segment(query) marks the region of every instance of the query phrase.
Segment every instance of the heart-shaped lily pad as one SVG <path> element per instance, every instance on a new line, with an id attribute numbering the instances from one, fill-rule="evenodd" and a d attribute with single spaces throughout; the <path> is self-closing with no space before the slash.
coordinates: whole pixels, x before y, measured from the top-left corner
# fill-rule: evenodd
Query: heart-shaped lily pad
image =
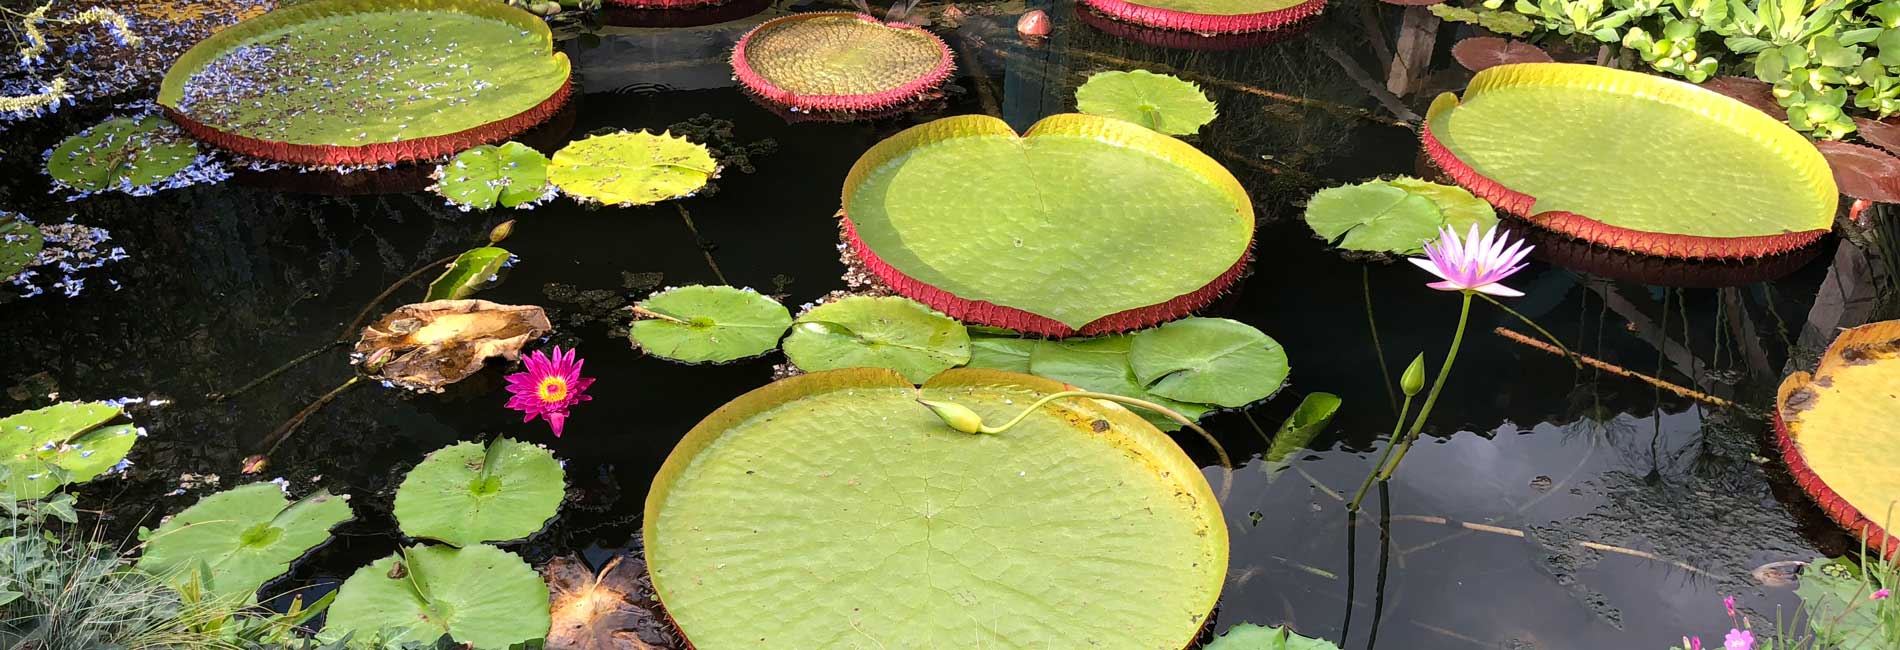
<path id="1" fill-rule="evenodd" d="M 631 324 L 629 334 L 632 341 L 650 354 L 663 358 L 690 363 L 712 362 L 721 363 L 763 354 L 775 348 L 793 321 L 789 311 L 775 300 L 752 290 L 723 286 L 704 286 L 696 285 L 669 289 L 652 295 L 635 306 L 635 314 L 646 317 Z"/>
<path id="2" fill-rule="evenodd" d="M 1254 213 L 1245 191 L 1225 168 L 1182 141 L 1128 122 L 1091 115 L 1068 114 L 1045 117 L 1020 138 L 1003 120 L 979 115 L 944 118 L 906 130 L 879 143 L 858 160 L 844 183 L 846 240 L 873 274 L 897 291 L 965 321 L 1048 335 L 1127 330 L 1170 320 L 1206 304 L 1240 274 L 1253 233 Z"/>
<path id="3" fill-rule="evenodd" d="M 1451 227 L 1457 232 L 1466 232 L 1473 225 L 1486 230 L 1497 223 L 1495 209 L 1463 188 L 1433 183 L 1406 176 L 1390 180 L 1376 180 L 1358 184 L 1325 189 L 1313 195 L 1303 216 L 1314 232 L 1341 249 L 1374 253 L 1417 254 L 1422 252 L 1423 243 L 1436 239 L 1442 227 Z"/>
<path id="4" fill-rule="evenodd" d="M 488 209 L 498 205 L 511 208 L 530 206 L 550 195 L 547 177 L 548 158 L 532 148 L 516 142 L 508 142 L 499 146 L 483 145 L 461 152 L 436 169 L 432 177 L 436 182 L 429 189 L 444 197 L 451 203 L 464 209 Z"/>
<path id="5" fill-rule="evenodd" d="M 1212 490 L 1198 468 L 1171 439 L 1119 405 L 1082 398 L 1055 400 L 1001 434 L 960 434 L 918 402 L 919 389 L 891 370 L 853 369 L 801 375 L 752 391 L 711 414 L 683 438 L 657 474 L 645 506 L 644 541 L 656 592 L 692 646 L 701 650 L 751 650 L 763 647 L 970 648 L 1007 647 L 1180 649 L 1191 645 L 1218 596 L 1227 571 L 1228 534 Z M 994 424 L 1015 416 L 1038 397 L 1066 388 L 1060 383 L 1010 372 L 960 369 L 942 373 L 921 388 L 922 398 L 963 404 Z"/>
<path id="6" fill-rule="evenodd" d="M 353 516 L 346 497 L 320 491 L 293 503 L 275 483 L 254 483 L 208 496 L 163 523 L 158 529 L 146 535 L 146 546 L 136 566 L 178 585 L 195 582 L 210 594 L 249 601 L 260 587 L 287 571 L 291 564 L 330 538 L 329 529 Z"/>
<path id="7" fill-rule="evenodd" d="M 865 15 L 842 12 L 792 14 L 765 22 L 746 34 L 735 47 L 731 60 L 736 78 L 746 89 L 774 103 L 808 111 L 864 111 L 884 108 L 914 100 L 941 85 L 955 68 L 949 47 L 931 32 L 914 25 L 884 22 Z"/>
<path id="8" fill-rule="evenodd" d="M 122 117 L 113 118 L 62 141 L 49 155 L 46 162 L 47 173 L 60 184 L 83 192 L 97 192 L 115 188 L 127 190 L 155 185 L 189 167 L 198 157 L 198 146 L 161 116 L 149 115 L 137 118 Z"/>
<path id="9" fill-rule="evenodd" d="M 965 325 L 906 298 L 851 296 L 816 307 L 799 317 L 783 344 L 786 356 L 797 367 L 808 372 L 844 368 L 887 368 L 896 370 L 915 382 L 921 382 L 942 371 L 970 361 L 970 341 Z"/>
<path id="10" fill-rule="evenodd" d="M 393 513 L 405 535 L 433 539 L 459 546 L 520 539 L 540 531 L 557 513 L 565 494 L 564 470 L 548 449 L 502 437 L 485 446 L 474 442 L 461 442 L 431 453 L 407 475 L 395 494 Z"/>
<path id="11" fill-rule="evenodd" d="M 689 195 L 701 189 L 718 171 L 718 165 L 706 147 L 669 133 L 629 132 L 622 131 L 588 138 L 571 143 L 554 154 L 548 171 L 551 182 L 567 194 L 580 200 L 618 206 L 644 205 Z"/>
<path id="12" fill-rule="evenodd" d="M 1083 113 L 1120 119 L 1137 123 L 1160 132 L 1175 135 L 1193 134 L 1217 117 L 1217 107 L 1197 85 L 1174 76 L 1141 70 L 1129 71 L 1109 71 L 1091 75 L 1076 91 L 1077 110 Z"/>
<path id="13" fill-rule="evenodd" d="M 360 569 L 344 582 L 328 612 L 327 624 L 317 637 L 329 643 L 351 634 L 352 646 L 399 647 L 409 643 L 432 644 L 444 635 L 479 649 L 501 649 L 545 638 L 550 630 L 550 592 L 540 576 L 515 554 L 487 545 L 474 545 L 459 549 L 445 546 L 412 546 Z"/>
<path id="14" fill-rule="evenodd" d="M 0 481 L 4 481 L 4 491 L 17 500 L 39 499 L 65 484 L 85 482 L 104 474 L 124 459 L 138 438 L 134 424 L 119 421 L 123 413 L 119 407 L 97 402 L 66 402 L 1 418 L 0 420 Z"/>
<path id="15" fill-rule="evenodd" d="M 502 269 L 508 265 L 512 253 L 504 249 L 492 246 L 483 246 L 466 251 L 458 256 L 446 271 L 429 285 L 424 302 L 463 299 L 494 283 Z"/>
<path id="16" fill-rule="evenodd" d="M 1172 409 L 1190 420 L 1196 420 L 1212 409 L 1205 405 L 1174 400 L 1151 392 L 1136 376 L 1129 359 L 1133 336 L 1118 335 L 1092 338 L 1040 342 L 1032 352 L 1029 363 L 1032 374 L 1075 385 L 1082 389 L 1144 400 Z M 1183 426 L 1164 415 L 1143 409 L 1135 410 L 1164 432 L 1178 430 Z"/>
<path id="17" fill-rule="evenodd" d="M 1153 394 L 1179 401 L 1228 407 L 1240 407 L 1269 397 L 1280 389 L 1289 372 L 1286 351 L 1275 341 L 1250 325 L 1229 319 L 1209 318 L 1188 318 L 1132 335 L 1128 356 L 1137 380 Z"/>
<path id="18" fill-rule="evenodd" d="M 9 279 L 33 263 L 44 246 L 44 237 L 39 229 L 16 214 L 0 210 L 0 282 Z"/>

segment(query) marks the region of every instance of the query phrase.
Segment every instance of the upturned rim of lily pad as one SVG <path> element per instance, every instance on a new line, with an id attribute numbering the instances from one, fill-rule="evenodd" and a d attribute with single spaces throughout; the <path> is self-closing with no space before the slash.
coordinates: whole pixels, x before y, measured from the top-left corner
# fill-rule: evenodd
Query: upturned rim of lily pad
<path id="1" fill-rule="evenodd" d="M 1474 75 L 1462 98 L 1450 92 L 1439 95 L 1431 105 L 1419 131 L 1424 152 L 1453 181 L 1507 213 L 1534 226 L 1599 245 L 1645 255 L 1691 259 L 1745 259 L 1792 252 L 1815 243 L 1830 232 L 1829 228 L 1752 236 L 1722 237 L 1653 232 L 1612 225 L 1593 217 L 1563 210 L 1537 211 L 1536 198 L 1483 174 L 1461 159 L 1434 133 L 1433 124 L 1463 104 L 1492 90 L 1530 85 L 1596 90 L 1619 89 L 1693 107 L 1709 117 L 1740 124 L 1792 150 L 1813 149 L 1802 136 L 1775 119 L 1741 101 L 1698 86 L 1653 75 L 1586 64 L 1554 63 L 1519 63 L 1490 67 Z M 1827 172 L 1827 164 L 1816 151 L 1813 159 L 1796 163 L 1813 171 Z M 1824 184 L 1816 184 L 1815 192 L 1837 195 L 1829 173 Z"/>
<path id="2" fill-rule="evenodd" d="M 385 164 L 443 158 L 478 145 L 502 142 L 553 118 L 571 98 L 573 89 L 571 64 L 565 54 L 554 49 L 553 33 L 545 21 L 519 7 L 480 0 L 405 0 L 399 5 L 385 5 L 356 0 L 313 0 L 264 13 L 219 31 L 190 48 L 170 66 L 161 84 L 157 102 L 167 116 L 190 136 L 224 150 L 271 161 L 318 167 Z M 241 135 L 195 119 L 177 108 L 192 74 L 250 38 L 288 25 L 340 15 L 407 10 L 436 10 L 466 13 L 515 25 L 545 47 L 547 55 L 556 59 L 565 76 L 559 87 L 539 103 L 512 116 L 458 131 L 406 140 L 352 145 L 299 144 Z"/>
<path id="3" fill-rule="evenodd" d="M 1327 4 L 1327 0 L 1308 0 L 1289 7 L 1262 12 L 1226 15 L 1199 13 L 1169 9 L 1122 0 L 1080 0 L 1083 4 L 1115 19 L 1154 28 L 1199 34 L 1235 34 L 1275 30 L 1301 22 L 1322 12 Z"/>
<path id="4" fill-rule="evenodd" d="M 603 5 L 610 7 L 641 9 L 679 9 L 712 7 L 727 4 L 735 0 L 604 0 Z"/>
<path id="5" fill-rule="evenodd" d="M 1263 47 L 1299 38 L 1310 32 L 1317 23 L 1316 15 L 1270 30 L 1240 33 L 1207 34 L 1153 27 L 1125 21 L 1094 7 L 1083 5 L 1077 7 L 1075 14 L 1082 22 L 1111 36 L 1163 48 L 1204 51 L 1227 51 Z"/>
<path id="6" fill-rule="evenodd" d="M 790 15 L 766 21 L 745 33 L 735 46 L 730 61 L 735 77 L 744 88 L 761 99 L 805 111 L 873 111 L 907 103 L 944 84 L 955 71 L 954 55 L 948 45 L 937 35 L 921 27 L 900 22 L 887 22 L 868 15 L 852 12 L 811 12 Z M 748 55 L 748 47 L 761 34 L 793 22 L 830 17 L 851 17 L 895 31 L 924 37 L 937 48 L 940 56 L 937 65 L 926 73 L 887 90 L 864 94 L 811 95 L 802 94 L 771 82 L 753 66 Z"/>
<path id="7" fill-rule="evenodd" d="M 1833 488 L 1808 461 L 1800 448 L 1799 417 L 1790 417 L 1790 412 L 1812 407 L 1815 395 L 1807 391 L 1810 384 L 1825 386 L 1822 382 L 1831 380 L 1830 371 L 1845 366 L 1871 362 L 1900 363 L 1900 359 L 1875 360 L 1865 358 L 1867 348 L 1892 348 L 1900 343 L 1900 320 L 1889 320 L 1863 325 L 1845 330 L 1830 344 L 1813 372 L 1797 371 L 1785 378 L 1779 386 L 1774 415 L 1777 448 L 1795 483 L 1820 506 L 1829 518 L 1867 543 L 1871 550 L 1890 559 L 1900 559 L 1900 537 L 1893 536 L 1875 519 L 1857 508 Z M 1884 518 L 1888 513 L 1873 513 Z"/>
<path id="8" fill-rule="evenodd" d="M 676 28 L 704 26 L 741 19 L 760 13 L 771 5 L 771 0 L 719 0 L 682 4 L 653 3 L 640 0 L 606 0 L 600 15 L 603 23 L 609 26 L 651 28 Z"/>
<path id="9" fill-rule="evenodd" d="M 1809 246 L 1785 253 L 1740 260 L 1686 259 L 1636 255 L 1574 239 L 1558 233 L 1529 228 L 1522 233 L 1535 248 L 1531 256 L 1553 265 L 1604 278 L 1646 285 L 1676 288 L 1716 288 L 1737 287 L 1780 279 L 1800 270 L 1826 250 L 1826 246 Z"/>

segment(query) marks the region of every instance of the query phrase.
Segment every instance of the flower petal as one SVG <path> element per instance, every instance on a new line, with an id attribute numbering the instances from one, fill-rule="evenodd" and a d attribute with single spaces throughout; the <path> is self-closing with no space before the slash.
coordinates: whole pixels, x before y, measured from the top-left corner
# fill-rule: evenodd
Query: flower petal
<path id="1" fill-rule="evenodd" d="M 1491 295 L 1503 297 L 1522 297 L 1524 293 L 1497 283 L 1490 283 L 1477 286 L 1470 287 L 1471 290 Z"/>

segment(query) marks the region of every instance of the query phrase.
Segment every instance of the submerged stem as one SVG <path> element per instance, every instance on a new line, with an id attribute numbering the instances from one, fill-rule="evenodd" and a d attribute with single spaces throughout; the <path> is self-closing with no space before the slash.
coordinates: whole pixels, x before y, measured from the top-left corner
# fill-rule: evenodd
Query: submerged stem
<path id="1" fill-rule="evenodd" d="M 1576 368 L 1581 369 L 1582 363 L 1580 356 L 1572 351 L 1555 336 L 1533 320 L 1488 295 L 1479 292 L 1478 296 L 1520 320 L 1534 329 L 1553 345 L 1562 351 L 1563 356 L 1570 360 Z"/>
<path id="2" fill-rule="evenodd" d="M 1192 420 L 1165 406 L 1156 403 L 1114 394 L 1077 390 L 1071 390 L 1048 394 L 1034 402 L 1013 418 L 1000 426 L 979 426 L 978 433 L 995 434 L 1004 432 L 1018 424 L 1038 408 L 1054 400 L 1069 397 L 1083 397 L 1115 402 L 1138 407 L 1156 412 L 1200 434 L 1215 451 L 1224 472 L 1219 499 L 1224 502 L 1231 489 L 1233 466 L 1230 458 L 1224 448 L 1213 435 Z"/>
<path id="3" fill-rule="evenodd" d="M 362 375 L 355 375 L 340 385 L 316 399 L 285 422 L 265 440 L 269 446 L 261 456 L 268 457 L 312 415 L 347 390 L 362 382 Z"/>
<path id="4" fill-rule="evenodd" d="M 1409 406 L 1413 396 L 1407 395 L 1395 419 L 1395 423 L 1392 431 L 1388 438 L 1387 446 L 1373 470 L 1365 479 L 1348 506 L 1350 512 L 1358 512 L 1361 504 L 1368 490 L 1391 457 L 1394 449 L 1398 444 Z"/>
<path id="5" fill-rule="evenodd" d="M 1379 480 L 1383 482 L 1389 480 L 1421 432 L 1452 370 L 1468 320 L 1473 292 L 1465 291 L 1459 321 L 1445 360 L 1420 410 L 1414 417 L 1413 424 L 1405 438 L 1400 443 L 1395 455 L 1389 464 L 1379 469 Z"/>
<path id="6" fill-rule="evenodd" d="M 1372 303 L 1369 281 L 1369 266 L 1362 264 L 1362 289 L 1368 322 L 1375 354 L 1381 372 L 1382 384 L 1388 397 L 1390 407 L 1397 409 L 1399 401 L 1393 387 L 1392 378 L 1384 356 Z M 1395 415 L 1402 421 L 1404 416 L 1402 412 Z"/>

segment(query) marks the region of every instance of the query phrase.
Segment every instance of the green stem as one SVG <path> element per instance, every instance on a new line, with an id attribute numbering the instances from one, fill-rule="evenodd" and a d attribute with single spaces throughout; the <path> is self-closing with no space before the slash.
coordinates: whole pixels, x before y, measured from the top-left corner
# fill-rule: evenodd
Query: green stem
<path id="1" fill-rule="evenodd" d="M 1370 472 L 1348 505 L 1349 512 L 1355 513 L 1359 511 L 1360 505 L 1368 490 L 1391 457 L 1394 449 L 1398 442 L 1413 395 L 1407 395 L 1397 415 L 1393 429 L 1388 438 L 1388 444 L 1374 470 Z"/>
<path id="2" fill-rule="evenodd" d="M 632 312 L 637 315 L 671 322 L 679 324 L 690 324 L 690 321 L 655 311 L 635 305 L 628 308 Z"/>
<path id="3" fill-rule="evenodd" d="M 1381 373 L 1383 386 L 1388 397 L 1389 406 L 1396 409 L 1399 401 L 1393 389 L 1393 382 L 1384 356 L 1374 313 L 1369 285 L 1369 265 L 1361 264 L 1362 274 L 1362 289 L 1368 322 L 1375 354 Z M 1404 413 L 1400 413 L 1396 415 L 1403 422 Z"/>
<path id="4" fill-rule="evenodd" d="M 1547 340 L 1562 351 L 1567 359 L 1571 361 L 1576 368 L 1581 369 L 1582 365 L 1579 356 L 1564 345 L 1558 338 L 1531 319 L 1509 307 L 1488 295 L 1479 292 L 1478 296 L 1520 320 L 1535 330 Z"/>
<path id="5" fill-rule="evenodd" d="M 1433 407 L 1448 379 L 1460 347 L 1470 312 L 1472 291 L 1465 291 L 1459 321 L 1445 361 L 1438 374 L 1421 409 L 1415 416 L 1413 424 L 1390 463 L 1379 470 L 1379 480 L 1383 482 L 1389 480 L 1408 452 L 1411 445 L 1418 438 Z"/>
<path id="6" fill-rule="evenodd" d="M 996 434 L 1004 432 L 1018 424 L 1038 408 L 1054 400 L 1069 397 L 1083 397 L 1115 402 L 1138 407 L 1159 413 L 1172 420 L 1199 433 L 1214 450 L 1225 473 L 1220 498 L 1224 501 L 1231 488 L 1232 462 L 1224 448 L 1213 435 L 1192 420 L 1165 406 L 1147 401 L 1113 394 L 1078 390 L 1071 390 L 1048 394 L 1034 402 L 1013 418 L 999 426 L 979 426 L 979 433 Z"/>

